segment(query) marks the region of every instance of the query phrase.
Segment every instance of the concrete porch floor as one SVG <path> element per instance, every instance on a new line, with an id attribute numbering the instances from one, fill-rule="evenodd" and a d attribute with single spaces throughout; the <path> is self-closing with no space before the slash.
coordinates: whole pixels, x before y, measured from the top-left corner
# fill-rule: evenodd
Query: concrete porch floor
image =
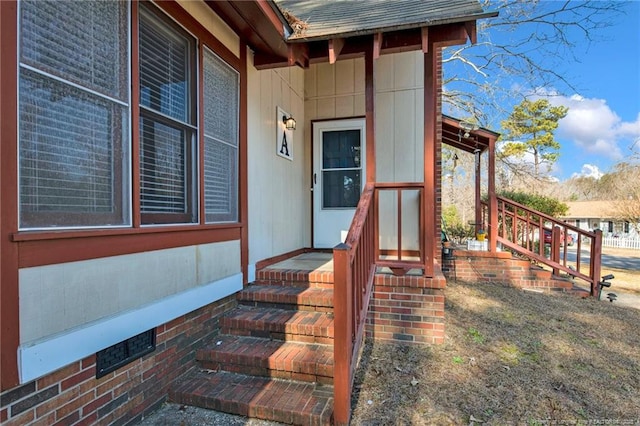
<path id="1" fill-rule="evenodd" d="M 307 252 L 274 264 L 263 269 L 266 270 L 290 270 L 314 272 L 333 272 L 333 254 L 326 252 Z"/>
<path id="2" fill-rule="evenodd" d="M 327 252 L 314 251 L 300 254 L 290 258 L 268 266 L 262 269 L 265 273 L 272 272 L 293 271 L 303 273 L 325 273 L 333 274 L 333 253 Z M 376 274 L 390 275 L 394 275 L 390 268 L 381 266 L 376 269 Z M 422 269 L 411 269 L 405 274 L 408 276 L 422 276 Z M 420 258 L 408 256 L 403 259 L 407 260 L 416 261 Z M 391 256 L 384 256 L 381 258 L 388 258 L 394 260 L 397 258 Z"/>

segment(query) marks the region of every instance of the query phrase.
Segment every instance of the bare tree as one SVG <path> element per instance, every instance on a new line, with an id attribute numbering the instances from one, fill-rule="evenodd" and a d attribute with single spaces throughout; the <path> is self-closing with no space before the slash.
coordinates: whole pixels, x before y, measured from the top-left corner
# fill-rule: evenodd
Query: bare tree
<path id="1" fill-rule="evenodd" d="M 474 218 L 474 214 L 475 166 L 474 155 L 448 146 L 443 146 L 443 159 L 442 194 L 443 208 L 445 209 L 451 206 L 455 206 L 459 221 L 464 225 Z M 449 223 L 448 227 L 455 224 Z"/>
<path id="2" fill-rule="evenodd" d="M 478 44 L 446 48 L 444 56 L 445 82 L 444 101 L 451 113 L 458 116 L 473 115 L 484 126 L 497 128 L 499 122 L 515 105 L 537 90 L 563 94 L 568 91 L 580 92 L 572 78 L 570 63 L 579 62 L 580 55 L 586 52 L 590 44 L 603 38 L 601 30 L 614 25 L 626 6 L 624 2 L 591 0 L 575 1 L 485 0 L 481 0 L 485 10 L 495 10 L 499 12 L 499 17 L 478 21 Z"/>
<path id="3" fill-rule="evenodd" d="M 625 221 L 636 228 L 636 231 L 640 232 L 640 184 L 640 165 L 626 162 L 616 164 L 613 172 L 605 175 L 601 179 L 604 193 L 609 194 L 608 199 L 615 200 L 613 207 L 615 218 L 621 221 Z"/>

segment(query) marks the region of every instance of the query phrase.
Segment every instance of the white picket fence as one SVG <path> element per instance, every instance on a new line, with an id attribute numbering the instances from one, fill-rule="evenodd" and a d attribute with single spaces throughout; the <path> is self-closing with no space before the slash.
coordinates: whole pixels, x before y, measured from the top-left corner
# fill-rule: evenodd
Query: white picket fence
<path id="1" fill-rule="evenodd" d="M 640 250 L 640 238 L 621 238 L 607 237 L 603 237 L 602 242 L 603 247 L 621 248 L 632 249 Z"/>

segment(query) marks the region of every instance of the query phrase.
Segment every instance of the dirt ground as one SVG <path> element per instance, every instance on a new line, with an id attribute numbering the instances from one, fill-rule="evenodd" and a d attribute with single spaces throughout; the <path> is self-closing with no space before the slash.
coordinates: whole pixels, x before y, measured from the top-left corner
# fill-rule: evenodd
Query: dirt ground
<path id="1" fill-rule="evenodd" d="M 640 311 L 604 302 L 561 295 L 553 296 L 537 294 L 489 283 L 475 284 L 451 283 L 447 289 L 447 337 L 444 345 L 429 347 L 412 347 L 376 344 L 367 346 L 357 378 L 357 393 L 354 400 L 353 425 L 458 425 L 640 424 L 640 333 L 636 327 L 640 322 Z"/>
<path id="2" fill-rule="evenodd" d="M 281 423 L 270 422 L 242 417 L 200 408 L 170 403 L 166 403 L 157 411 L 138 424 L 138 426 L 277 426 Z"/>

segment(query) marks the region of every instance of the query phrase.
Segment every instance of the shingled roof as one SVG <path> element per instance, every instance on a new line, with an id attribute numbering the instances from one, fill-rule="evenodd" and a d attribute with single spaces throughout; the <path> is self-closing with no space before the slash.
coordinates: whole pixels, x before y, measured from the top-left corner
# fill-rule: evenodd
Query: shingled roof
<path id="1" fill-rule="evenodd" d="M 288 42 L 321 40 L 338 37 L 347 37 L 436 25 L 460 22 L 494 16 L 496 12 L 484 12 L 477 0 L 322 0 L 273 0 L 287 19 L 294 32 L 287 37 Z"/>
<path id="2" fill-rule="evenodd" d="M 614 209 L 615 201 L 581 201 L 579 202 L 569 202 L 565 203 L 570 207 L 567 213 L 563 218 L 566 219 L 607 219 L 615 217 Z"/>

